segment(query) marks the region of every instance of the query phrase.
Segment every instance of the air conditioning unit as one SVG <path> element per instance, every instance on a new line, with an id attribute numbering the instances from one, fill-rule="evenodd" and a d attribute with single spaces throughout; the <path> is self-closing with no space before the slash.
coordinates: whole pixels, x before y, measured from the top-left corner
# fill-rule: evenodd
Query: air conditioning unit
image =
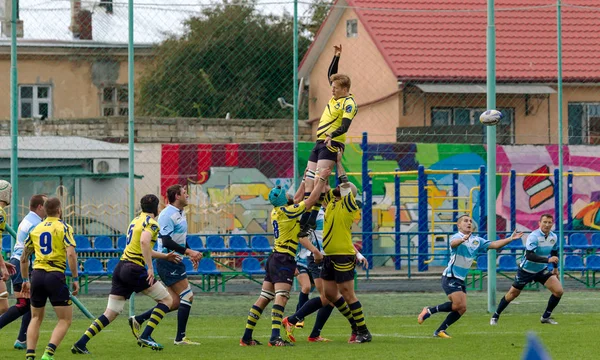
<path id="1" fill-rule="evenodd" d="M 105 159 L 99 158 L 101 159 L 93 159 L 93 174 L 106 174 L 115 173 L 119 172 L 119 159 Z"/>

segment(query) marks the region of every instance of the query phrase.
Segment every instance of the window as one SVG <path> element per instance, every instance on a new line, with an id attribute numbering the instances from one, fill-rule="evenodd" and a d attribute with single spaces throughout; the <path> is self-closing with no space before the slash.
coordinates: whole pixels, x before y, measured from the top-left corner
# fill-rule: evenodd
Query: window
<path id="1" fill-rule="evenodd" d="M 20 85 L 19 94 L 19 118 L 35 118 L 43 120 L 52 117 L 52 89 L 50 85 Z"/>
<path id="2" fill-rule="evenodd" d="M 101 116 L 128 116 L 128 85 L 114 85 L 110 86 L 103 87 L 100 95 L 101 97 Z"/>
<path id="3" fill-rule="evenodd" d="M 487 109 L 483 108 L 467 108 L 459 107 L 449 108 L 451 107 L 437 108 L 431 108 L 431 126 L 468 126 L 479 125 L 479 116 Z M 498 110 L 502 112 L 504 116 L 497 128 L 497 132 L 500 144 L 510 144 L 514 143 L 514 108 L 499 108 Z M 485 139 L 486 132 L 484 130 L 483 134 L 485 142 Z"/>
<path id="4" fill-rule="evenodd" d="M 568 120 L 569 144 L 589 144 L 596 145 L 600 144 L 600 103 L 568 103 Z"/>
<path id="5" fill-rule="evenodd" d="M 357 19 L 348 19 L 346 23 L 346 32 L 347 38 L 350 38 L 357 37 L 358 33 L 358 24 Z"/>

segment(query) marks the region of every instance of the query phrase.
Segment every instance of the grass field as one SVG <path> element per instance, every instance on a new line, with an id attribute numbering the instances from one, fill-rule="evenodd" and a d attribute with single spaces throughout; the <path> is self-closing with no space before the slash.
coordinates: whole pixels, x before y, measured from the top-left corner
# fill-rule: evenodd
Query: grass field
<path id="1" fill-rule="evenodd" d="M 202 343 L 198 347 L 175 347 L 172 343 L 176 328 L 176 314 L 169 314 L 155 332 L 154 339 L 167 346 L 161 353 L 137 347 L 127 325 L 126 316 L 119 318 L 89 343 L 90 359 L 178 359 L 195 358 L 214 359 L 265 358 L 277 356 L 312 358 L 325 355 L 329 359 L 516 359 L 520 358 L 525 345 L 527 332 L 532 331 L 538 334 L 554 359 L 599 359 L 600 355 L 594 347 L 600 315 L 600 301 L 597 292 L 566 292 L 554 314 L 559 326 L 540 325 L 539 318 L 545 307 L 550 292 L 544 291 L 523 293 L 504 313 L 497 327 L 490 328 L 485 293 L 469 293 L 469 311 L 448 331 L 454 339 L 439 339 L 431 336 L 446 314 L 436 314 L 422 325 L 417 325 L 416 316 L 423 306 L 441 304 L 445 299 L 442 293 L 399 293 L 359 294 L 365 311 L 367 323 L 374 337 L 371 344 L 346 344 L 349 333 L 347 323 L 336 310 L 323 331 L 323 336 L 333 339 L 332 343 L 307 343 L 307 338 L 315 316 L 307 317 L 305 329 L 296 331 L 298 342 L 292 348 L 270 348 L 266 346 L 242 348 L 237 345 L 243 330 L 248 309 L 255 300 L 255 296 L 199 295 L 195 300 L 188 330 L 189 337 Z M 56 359 L 87 358 L 83 355 L 75 356 L 70 353 L 70 347 L 92 323 L 76 309 L 76 315 L 68 335 L 56 353 Z M 16 322 L 2 330 L 0 337 L 0 359 L 23 359 L 25 354 L 12 348 L 20 324 Z M 50 315 L 43 325 L 38 348 L 38 358 L 40 358 L 55 323 L 52 311 L 48 308 Z M 266 343 L 270 332 L 270 306 L 261 319 L 255 331 L 255 337 Z M 106 303 L 106 298 L 84 297 L 80 298 L 96 317 L 102 312 Z M 136 306 L 138 313 L 151 306 L 151 302 L 138 296 Z M 294 295 L 288 310 L 295 309 L 296 299 Z"/>

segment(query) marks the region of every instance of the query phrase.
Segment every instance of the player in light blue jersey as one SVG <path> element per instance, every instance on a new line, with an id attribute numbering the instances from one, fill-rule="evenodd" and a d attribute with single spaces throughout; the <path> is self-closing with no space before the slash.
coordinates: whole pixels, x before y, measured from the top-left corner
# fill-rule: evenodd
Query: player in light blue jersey
<path id="1" fill-rule="evenodd" d="M 202 253 L 186 247 L 187 223 L 184 207 L 188 205 L 188 196 L 187 191 L 183 186 L 176 184 L 167 189 L 168 206 L 162 210 L 158 218 L 159 229 L 158 252 L 168 253 L 174 251 L 182 255 L 187 255 L 196 268 L 202 257 Z M 157 272 L 167 288 L 173 300 L 170 311 L 178 310 L 178 327 L 174 345 L 199 345 L 199 343 L 192 341 L 186 337 L 186 330 L 193 299 L 193 293 L 187 277 L 185 263 L 175 263 L 157 258 L 156 263 Z M 150 318 L 152 314 L 152 308 L 145 313 L 128 318 L 134 336 L 139 337 L 142 323 Z"/>
<path id="2" fill-rule="evenodd" d="M 467 310 L 465 278 L 474 260 L 480 253 L 490 249 L 499 249 L 511 242 L 522 237 L 523 233 L 514 232 L 509 238 L 495 241 L 490 241 L 477 236 L 472 235 L 473 227 L 473 223 L 472 218 L 467 215 L 461 215 L 457 221 L 459 232 L 451 237 L 450 241 L 451 253 L 450 261 L 442 276 L 442 287 L 450 301 L 433 307 L 424 307 L 418 318 L 418 323 L 421 324 L 434 313 L 441 312 L 449 312 L 448 316 L 434 333 L 434 337 L 450 338 L 446 331 L 448 327 L 458 320 Z"/>
<path id="3" fill-rule="evenodd" d="M 9 308 L 0 318 L 0 330 L 22 316 L 21 325 L 17 339 L 14 344 L 14 348 L 22 350 L 27 349 L 26 338 L 27 328 L 31 319 L 30 299 L 21 292 L 23 280 L 21 275 L 20 266 L 20 259 L 23 253 L 25 241 L 32 229 L 40 223 L 47 216 L 43 205 L 47 198 L 45 195 L 38 194 L 31 197 L 29 205 L 30 211 L 20 223 L 17 232 L 17 237 L 11 257 L 10 263 L 15 266 L 16 272 L 11 276 L 11 280 L 14 294 L 16 298 L 16 304 Z"/>
<path id="4" fill-rule="evenodd" d="M 552 293 L 548 302 L 546 310 L 540 319 L 542 324 L 559 324 L 551 317 L 551 313 L 558 304 L 563 294 L 563 289 L 558 277 L 558 246 L 557 236 L 551 230 L 554 222 L 552 214 L 545 214 L 541 216 L 539 223 L 539 228 L 531 233 L 528 237 L 526 243 L 526 251 L 522 259 L 513 283 L 509 291 L 501 300 L 496 311 L 490 321 L 490 325 L 497 325 L 498 320 L 500 315 L 510 302 L 517 298 L 522 290 L 527 284 L 537 282 L 545 286 Z M 548 264 L 554 264 L 554 269 L 551 271 L 548 270 Z"/>

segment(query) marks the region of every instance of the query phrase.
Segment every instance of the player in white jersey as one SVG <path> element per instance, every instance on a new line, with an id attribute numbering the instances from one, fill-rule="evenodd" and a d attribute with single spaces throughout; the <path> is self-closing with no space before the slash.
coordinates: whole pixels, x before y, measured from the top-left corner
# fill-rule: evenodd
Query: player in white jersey
<path id="1" fill-rule="evenodd" d="M 545 286 L 552 293 L 548 302 L 546 310 L 540 319 L 541 323 L 554 325 L 559 324 L 551 317 L 551 313 L 558 304 L 563 294 L 563 289 L 558 277 L 558 245 L 557 236 L 551 230 L 554 222 L 552 214 L 543 214 L 540 219 L 539 224 L 539 229 L 534 231 L 528 236 L 526 244 L 526 251 L 522 259 L 513 283 L 509 291 L 501 300 L 496 311 L 490 320 L 490 325 L 497 325 L 499 317 L 502 312 L 508 305 L 512 301 L 519 296 L 522 290 L 527 284 L 537 282 Z M 554 269 L 551 271 L 548 270 L 548 264 L 554 264 Z"/>
<path id="2" fill-rule="evenodd" d="M 472 218 L 467 215 L 461 215 L 457 221 L 459 232 L 450 238 L 451 256 L 447 268 L 444 270 L 442 278 L 442 287 L 448 297 L 449 301 L 434 307 L 424 307 L 418 318 L 418 323 L 421 324 L 434 313 L 441 312 L 449 312 L 448 316 L 434 333 L 434 337 L 447 338 L 451 337 L 446 331 L 448 327 L 458 320 L 466 312 L 467 308 L 466 286 L 464 280 L 473 262 L 478 255 L 488 249 L 499 249 L 511 242 L 522 237 L 523 233 L 514 232 L 509 238 L 495 241 L 490 241 L 477 236 L 472 235 L 473 229 L 473 223 Z"/>
<path id="3" fill-rule="evenodd" d="M 188 197 L 187 190 L 182 186 L 177 184 L 170 186 L 167 190 L 168 206 L 162 210 L 158 218 L 159 228 L 158 252 L 168 253 L 174 251 L 182 255 L 187 255 L 196 267 L 202 257 L 202 253 L 186 247 L 187 223 L 184 207 L 188 205 Z M 186 337 L 186 330 L 193 299 L 193 293 L 187 277 L 185 263 L 175 263 L 157 258 L 156 265 L 159 276 L 166 286 L 173 300 L 171 311 L 178 310 L 178 327 L 174 345 L 199 345 L 199 343 L 192 341 Z M 150 318 L 152 314 L 152 309 L 140 315 L 129 317 L 129 323 L 135 337 L 139 337 L 142 323 Z"/>

